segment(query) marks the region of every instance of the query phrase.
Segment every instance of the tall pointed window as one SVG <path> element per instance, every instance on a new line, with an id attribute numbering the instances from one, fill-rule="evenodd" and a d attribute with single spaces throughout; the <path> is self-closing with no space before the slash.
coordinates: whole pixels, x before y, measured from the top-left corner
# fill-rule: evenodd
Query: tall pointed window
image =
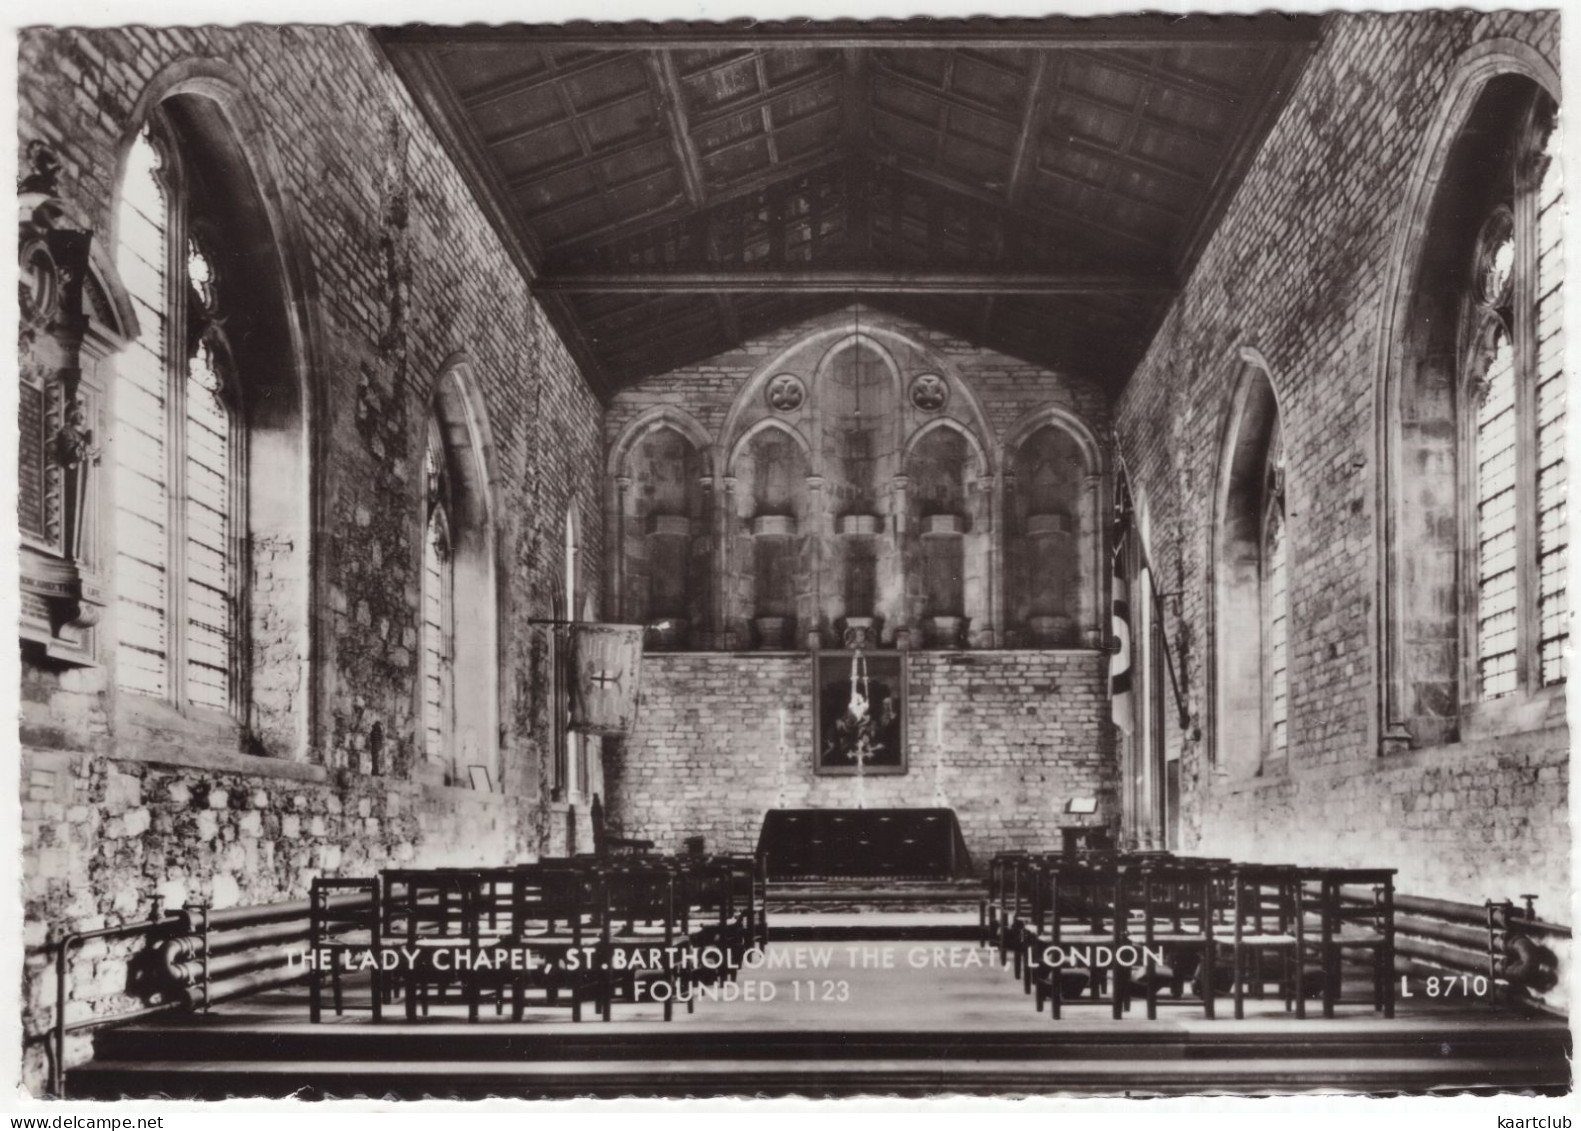
<path id="1" fill-rule="evenodd" d="M 244 440 L 235 372 L 225 327 L 228 280 L 222 277 L 213 251 L 214 231 L 197 205 L 198 194 L 174 144 L 156 121 L 137 138 L 130 151 L 118 220 L 117 268 L 134 303 L 143 331 L 119 362 L 115 396 L 117 677 L 120 688 L 187 706 L 240 715 L 245 681 L 240 678 L 243 591 L 238 542 L 245 510 Z"/>
<path id="2" fill-rule="evenodd" d="M 452 723 L 454 640 L 453 596 L 454 592 L 453 550 L 449 475 L 443 442 L 437 421 L 430 421 L 425 458 L 426 487 L 426 517 L 423 541 L 422 584 L 422 708 L 425 758 L 430 762 L 448 765 L 453 758 Z"/>
<path id="3" fill-rule="evenodd" d="M 1461 324 L 1461 374 L 1466 404 L 1468 517 L 1467 634 L 1471 660 L 1465 693 L 1469 701 L 1490 701 L 1564 681 L 1568 637 L 1565 580 L 1567 549 L 1565 438 L 1566 403 L 1562 366 L 1560 233 L 1562 210 L 1555 107 L 1546 96 L 1538 95 L 1514 144 L 1503 192 L 1495 193 L 1477 240 Z"/>

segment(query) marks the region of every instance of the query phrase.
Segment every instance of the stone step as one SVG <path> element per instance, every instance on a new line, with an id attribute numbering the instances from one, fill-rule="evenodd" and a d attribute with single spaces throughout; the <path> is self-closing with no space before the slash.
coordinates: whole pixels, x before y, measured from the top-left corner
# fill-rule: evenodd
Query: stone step
<path id="1" fill-rule="evenodd" d="M 488 1096 L 543 1098 L 580 1096 L 843 1095 L 877 1092 L 913 1096 L 952 1092 L 1001 1095 L 1022 1093 L 1145 1094 L 1360 1092 L 1370 1093 L 1530 1089 L 1554 1093 L 1568 1089 L 1569 1067 L 1509 1059 L 1463 1060 L 1426 1056 L 1381 1061 L 1367 1056 L 1313 1059 L 1301 1057 L 1167 1059 L 1142 1062 L 1099 1058 L 983 1060 L 963 1057 L 850 1059 L 845 1057 L 759 1060 L 731 1056 L 714 1059 L 510 1061 L 438 1060 L 415 1063 L 380 1058 L 323 1063 L 300 1059 L 217 1061 L 198 1064 L 181 1060 L 98 1061 L 70 1073 L 68 1095 L 78 1099 L 160 1095 L 174 1098 L 275 1097 L 474 1098 Z"/>
<path id="2" fill-rule="evenodd" d="M 316 1025 L 303 1020 L 260 1020 L 244 1016 L 200 1015 L 103 1030 L 94 1039 L 99 1060 L 127 1064 L 142 1060 L 201 1062 L 287 1060 L 296 1063 L 395 1059 L 413 1065 L 464 1057 L 476 1060 L 551 1061 L 589 1059 L 628 1061 L 713 1059 L 837 1058 L 845 1060 L 938 1058 L 945 1043 L 954 1055 L 976 1059 L 1128 1059 L 1132 1060 L 1293 1058 L 1400 1060 L 1429 1054 L 1445 1061 L 1513 1059 L 1531 1063 L 1566 1063 L 1571 1037 L 1561 1021 L 1515 1017 L 1490 1018 L 1477 1025 L 1458 1025 L 1439 1019 L 1385 1019 L 1369 1016 L 1284 1021 L 1174 1018 L 1165 1004 L 1160 1019 L 1115 1022 L 1073 1002 L 1071 1017 L 1032 1028 L 953 1030 L 945 1042 L 936 1030 L 838 1027 L 744 1031 L 737 1022 L 694 1016 L 684 1025 L 624 1020 L 618 1005 L 613 1022 L 511 1022 L 486 1016 L 478 1025 L 441 1017 L 414 1023 L 392 1019 L 374 1025 L 365 1014 L 351 1014 Z"/>

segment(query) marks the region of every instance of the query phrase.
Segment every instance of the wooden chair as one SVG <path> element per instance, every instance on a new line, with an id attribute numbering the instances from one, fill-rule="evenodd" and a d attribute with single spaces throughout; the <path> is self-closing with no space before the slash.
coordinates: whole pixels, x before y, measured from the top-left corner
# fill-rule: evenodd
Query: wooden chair
<path id="1" fill-rule="evenodd" d="M 611 1020 L 615 1000 L 662 1002 L 664 1020 L 672 1020 L 674 1001 L 680 994 L 679 964 L 675 875 L 666 865 L 637 863 L 600 869 L 601 933 L 597 954 L 602 971 L 600 1007 L 604 1021 Z M 658 997 L 652 989 L 660 982 L 668 982 L 667 992 Z"/>
<path id="2" fill-rule="evenodd" d="M 376 878 L 315 878 L 311 883 L 309 917 L 310 972 L 309 1009 L 311 1023 L 321 1022 L 323 985 L 327 974 L 331 984 L 335 1015 L 340 1016 L 344 1010 L 342 975 L 343 960 L 354 958 L 359 968 L 365 960 L 370 967 L 371 1009 L 373 1021 L 381 1021 L 386 982 L 382 968 L 380 885 Z"/>
<path id="3" fill-rule="evenodd" d="M 1394 951 L 1394 869 L 1368 868 L 1321 868 L 1303 870 L 1301 878 L 1316 891 L 1315 909 L 1319 919 L 1318 953 L 1320 958 L 1323 1016 L 1332 1017 L 1343 995 L 1343 965 L 1350 958 L 1370 959 L 1372 982 L 1371 1006 L 1392 1020 L 1395 1008 Z M 1346 887 L 1359 888 L 1371 895 L 1353 900 L 1347 897 Z"/>
<path id="4" fill-rule="evenodd" d="M 1114 1019 L 1121 1019 L 1131 994 L 1129 966 L 1120 962 L 1121 947 L 1126 944 L 1134 877 L 1131 866 L 1047 858 L 1041 870 L 1049 889 L 1046 898 L 1049 916 L 1047 935 L 1033 940 L 1039 951 L 1032 977 L 1038 1010 L 1045 998 L 1050 1001 L 1052 1018 L 1058 1021 L 1064 1014 L 1068 985 L 1074 978 L 1085 977 L 1086 997 L 1070 996 L 1071 1004 L 1108 1004 Z M 1051 950 L 1061 951 L 1059 963 L 1041 963 L 1041 956 Z M 1079 959 L 1083 950 L 1090 952 L 1086 962 Z M 1066 952 L 1078 960 L 1064 961 Z M 1108 962 L 1098 959 L 1107 950 Z"/>
<path id="5" fill-rule="evenodd" d="M 1301 895 L 1301 871 L 1291 866 L 1239 864 L 1230 869 L 1229 933 L 1217 943 L 1230 951 L 1235 1018 L 1243 1018 L 1246 992 L 1249 986 L 1258 999 L 1265 995 L 1270 966 L 1287 1010 L 1294 1008 L 1298 1017 L 1305 1018 L 1305 1005 L 1301 990 L 1302 961 L 1306 952 L 1304 911 Z M 1206 983 L 1210 994 L 1216 990 L 1211 981 Z"/>
<path id="6" fill-rule="evenodd" d="M 478 977 L 477 953 L 500 942 L 500 935 L 483 935 L 484 908 L 483 879 L 478 871 L 465 869 L 401 870 L 384 871 L 384 934 L 387 940 L 398 940 L 408 953 L 398 976 L 406 995 L 406 1019 L 416 1020 L 419 1008 L 426 1017 L 433 1002 L 442 1001 L 449 990 L 457 989 L 467 1004 L 469 1021 L 478 1021 L 482 978 Z"/>
<path id="7" fill-rule="evenodd" d="M 601 973 L 590 957 L 599 940 L 601 901 L 598 872 L 581 862 L 551 860 L 517 867 L 513 890 L 511 944 L 524 952 L 527 974 L 513 987 L 513 1019 L 520 1020 L 525 1007 L 525 993 L 530 990 L 542 990 L 547 1007 L 569 1007 L 573 1021 L 581 1021 L 583 1003 L 600 1001 Z"/>
<path id="8" fill-rule="evenodd" d="M 1148 1020 L 1157 1019 L 1160 989 L 1167 981 L 1171 989 L 1171 1001 L 1184 1004 L 1189 1002 L 1184 989 L 1195 978 L 1201 989 L 1200 996 L 1205 1018 L 1215 1017 L 1215 925 L 1219 915 L 1215 900 L 1220 869 L 1212 864 L 1184 864 L 1163 858 L 1142 867 L 1138 910 L 1141 925 L 1131 931 L 1132 940 L 1140 948 L 1143 962 L 1140 988 L 1145 996 Z M 1159 967 L 1157 953 L 1166 955 L 1167 972 Z"/>

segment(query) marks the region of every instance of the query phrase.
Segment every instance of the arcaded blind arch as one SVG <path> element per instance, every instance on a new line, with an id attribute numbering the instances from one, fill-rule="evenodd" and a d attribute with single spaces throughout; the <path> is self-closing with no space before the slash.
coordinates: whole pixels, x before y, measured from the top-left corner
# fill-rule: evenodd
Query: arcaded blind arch
<path id="1" fill-rule="evenodd" d="M 246 517 L 244 439 L 236 377 L 224 327 L 227 291 L 236 284 L 220 277 L 210 244 L 216 228 L 199 213 L 192 178 L 167 127 L 156 121 L 139 133 L 129 150 L 118 218 L 117 268 L 143 322 L 143 333 L 119 363 L 115 400 L 117 681 L 120 689 L 174 704 L 242 716 L 246 674 L 242 672 L 243 590 L 237 531 Z"/>
<path id="2" fill-rule="evenodd" d="M 1289 697 L 1291 550 L 1286 508 L 1282 430 L 1278 404 L 1266 369 L 1247 361 L 1232 400 L 1216 501 L 1213 568 L 1213 758 L 1216 769 L 1233 777 L 1250 777 L 1281 771 L 1287 766 L 1290 742 Z"/>
<path id="3" fill-rule="evenodd" d="M 1386 390 L 1385 657 L 1383 749 L 1430 745 L 1554 724 L 1562 712 L 1563 653 L 1568 644 L 1565 575 L 1568 545 L 1564 484 L 1565 391 L 1562 373 L 1562 274 L 1558 233 L 1563 204 L 1557 157 L 1557 106 L 1539 69 L 1518 53 L 1479 58 L 1446 106 L 1437 144 L 1422 167 L 1433 194 L 1418 202 L 1399 294 Z"/>

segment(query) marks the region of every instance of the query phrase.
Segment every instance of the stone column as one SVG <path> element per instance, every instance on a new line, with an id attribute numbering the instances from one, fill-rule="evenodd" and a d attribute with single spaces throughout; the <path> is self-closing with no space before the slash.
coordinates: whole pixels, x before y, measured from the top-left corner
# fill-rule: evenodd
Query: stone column
<path id="1" fill-rule="evenodd" d="M 716 491 L 716 553 L 718 585 L 715 601 L 717 627 L 715 636 L 716 646 L 722 650 L 732 650 L 737 646 L 730 620 L 730 612 L 735 574 L 735 541 L 732 532 L 736 519 L 736 476 L 726 475 L 719 480 L 723 490 Z"/>
<path id="2" fill-rule="evenodd" d="M 889 558 L 888 569 L 880 574 L 875 612 L 881 611 L 886 587 L 884 577 L 887 572 L 888 593 L 893 594 L 892 612 L 888 626 L 898 645 L 901 636 L 908 633 L 913 623 L 913 613 L 905 543 L 905 536 L 909 523 L 909 489 L 911 480 L 908 475 L 900 474 L 893 477 L 890 503 L 892 522 L 886 536 Z"/>
<path id="3" fill-rule="evenodd" d="M 1104 568 L 1105 553 L 1101 503 L 1102 475 L 1095 471 L 1090 471 L 1084 476 L 1081 514 L 1088 525 L 1087 538 L 1090 547 L 1089 560 L 1091 564 L 1092 575 L 1083 595 L 1082 639 L 1086 646 L 1096 648 L 1104 645 L 1107 638 L 1103 610 L 1107 586 L 1106 572 Z"/>
<path id="4" fill-rule="evenodd" d="M 627 505 L 632 479 L 629 475 L 617 475 L 614 480 L 613 519 L 613 540 L 609 555 L 610 598 L 607 603 L 612 619 L 618 622 L 626 623 L 629 604 L 626 585 L 627 529 L 628 518 Z"/>
<path id="5" fill-rule="evenodd" d="M 719 606 L 718 591 L 723 588 L 724 575 L 717 570 L 718 560 L 716 537 L 714 477 L 710 473 L 699 476 L 701 533 L 696 536 L 706 539 L 703 556 L 697 554 L 695 545 L 689 547 L 687 562 L 689 568 L 695 567 L 698 556 L 702 556 L 708 563 L 707 573 L 700 583 L 704 586 L 703 593 L 689 602 L 688 614 L 695 609 L 701 609 L 707 619 L 705 623 L 694 625 L 690 645 L 694 649 L 717 646 L 718 637 L 724 627 L 718 616 Z"/>
<path id="6" fill-rule="evenodd" d="M 991 480 L 992 497 L 990 510 L 992 526 L 990 548 L 992 588 L 991 615 L 992 647 L 1005 647 L 1009 645 L 1011 629 L 1007 623 L 1008 557 L 1006 549 L 1007 529 L 1007 496 L 1014 490 L 1016 481 L 1013 473 L 1002 471 Z"/>
<path id="7" fill-rule="evenodd" d="M 821 647 L 822 584 L 824 543 L 832 531 L 823 491 L 825 480 L 824 476 L 814 475 L 806 478 L 807 492 L 808 530 L 798 532 L 798 537 L 808 540 L 803 543 L 807 548 L 807 598 L 810 612 L 805 624 L 798 624 L 809 651 L 816 651 Z"/>

